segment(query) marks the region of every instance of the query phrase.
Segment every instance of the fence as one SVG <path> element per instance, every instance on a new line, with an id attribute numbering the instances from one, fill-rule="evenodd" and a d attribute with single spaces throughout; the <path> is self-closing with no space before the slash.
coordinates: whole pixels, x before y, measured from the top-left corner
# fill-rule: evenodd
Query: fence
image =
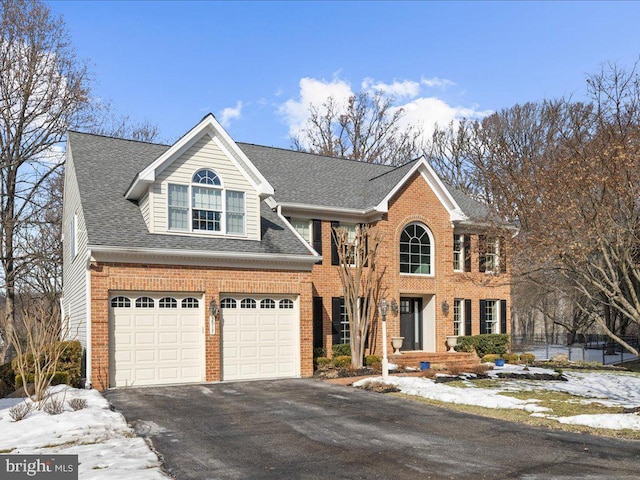
<path id="1" fill-rule="evenodd" d="M 622 363 L 634 360 L 638 357 L 606 336 L 592 334 L 588 335 L 574 335 L 572 339 L 565 333 L 556 333 L 548 338 L 544 336 L 513 336 L 511 340 L 511 350 L 516 353 L 529 352 L 534 354 L 537 360 L 547 360 L 558 354 L 567 355 L 570 361 L 598 362 L 605 365 Z M 624 341 L 634 348 L 638 349 L 640 343 L 637 337 L 621 337 Z"/>

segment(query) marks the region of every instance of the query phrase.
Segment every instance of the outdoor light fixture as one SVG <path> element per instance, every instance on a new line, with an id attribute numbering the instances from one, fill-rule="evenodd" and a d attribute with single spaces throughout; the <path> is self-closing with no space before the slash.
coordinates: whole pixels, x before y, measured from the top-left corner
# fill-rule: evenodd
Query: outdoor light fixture
<path id="1" fill-rule="evenodd" d="M 378 305 L 378 310 L 380 315 L 382 319 L 382 345 L 383 349 L 382 368 L 382 375 L 384 381 L 388 378 L 388 370 L 387 347 L 386 317 L 388 309 L 387 300 L 383 298 Z"/>
<path id="2" fill-rule="evenodd" d="M 445 299 L 442 303 L 442 311 L 445 316 L 448 315 L 450 307 L 449 306 L 448 302 Z"/>
<path id="3" fill-rule="evenodd" d="M 215 334 L 215 320 L 219 312 L 219 309 L 217 305 L 215 300 L 211 300 L 210 304 L 209 305 L 209 312 L 210 330 L 210 334 Z"/>
<path id="4" fill-rule="evenodd" d="M 397 315 L 399 311 L 398 304 L 395 299 L 392 299 L 390 306 L 391 306 L 391 311 L 394 316 L 396 316 Z"/>

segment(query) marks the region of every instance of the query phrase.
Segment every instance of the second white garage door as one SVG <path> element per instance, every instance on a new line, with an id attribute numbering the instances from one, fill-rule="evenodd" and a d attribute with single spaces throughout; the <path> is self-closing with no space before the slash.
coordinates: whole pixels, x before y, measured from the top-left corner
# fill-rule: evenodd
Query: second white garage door
<path id="1" fill-rule="evenodd" d="M 245 380 L 296 377 L 300 375 L 299 345 L 299 312 L 297 299 L 293 297 L 254 296 L 228 296 L 221 299 L 222 342 L 223 380 Z"/>

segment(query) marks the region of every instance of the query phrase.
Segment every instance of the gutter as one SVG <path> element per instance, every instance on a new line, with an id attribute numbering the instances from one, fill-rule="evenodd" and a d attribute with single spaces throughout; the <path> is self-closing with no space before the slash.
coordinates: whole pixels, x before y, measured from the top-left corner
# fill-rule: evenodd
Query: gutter
<path id="1" fill-rule="evenodd" d="M 92 349 L 91 306 L 91 265 L 92 251 L 88 247 L 87 252 L 85 270 L 85 286 L 86 290 L 85 295 L 86 340 L 85 351 L 86 349 L 85 364 L 86 375 L 85 382 L 85 388 L 90 390 L 92 384 L 91 380 L 92 366 Z"/>

